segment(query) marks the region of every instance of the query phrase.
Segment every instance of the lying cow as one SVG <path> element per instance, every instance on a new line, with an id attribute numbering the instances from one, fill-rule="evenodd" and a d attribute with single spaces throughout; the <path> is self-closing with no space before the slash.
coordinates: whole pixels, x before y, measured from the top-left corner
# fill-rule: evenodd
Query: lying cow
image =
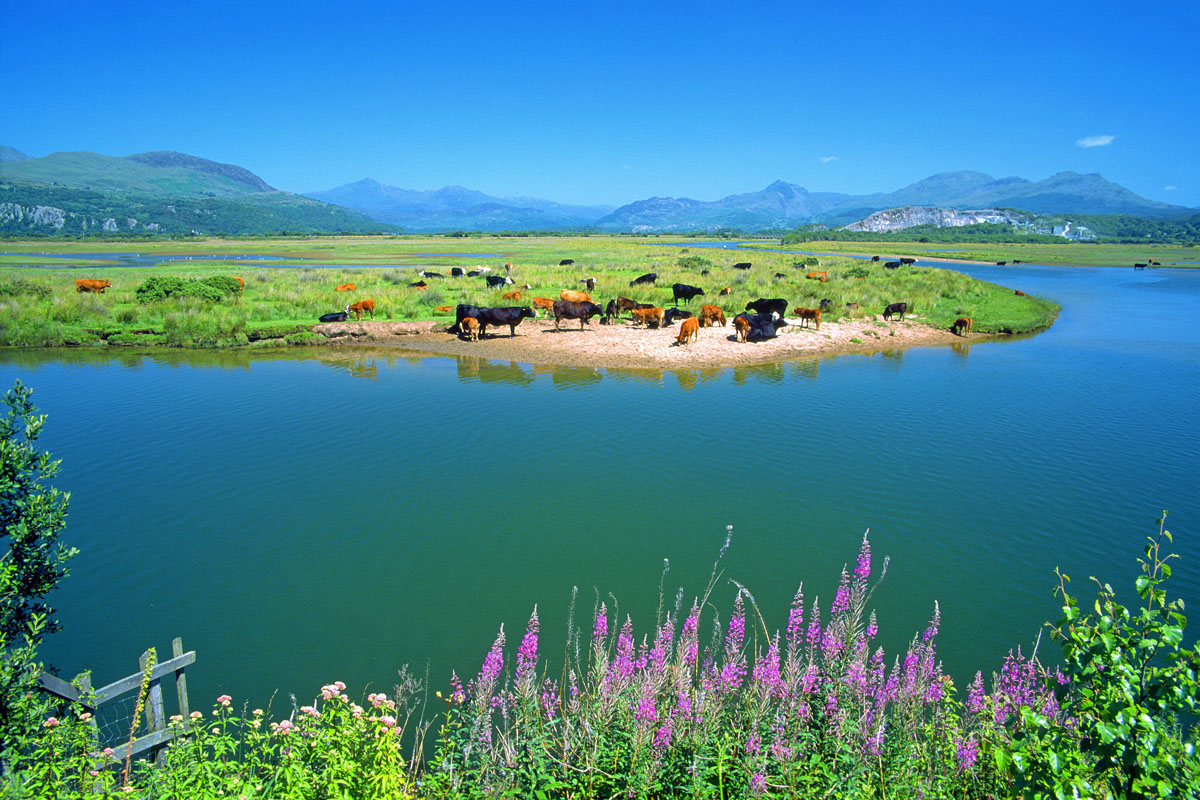
<path id="1" fill-rule="evenodd" d="M 441 273 L 426 271 L 421 271 L 417 273 L 420 277 L 427 278 L 444 278 L 445 276 Z"/>
<path id="2" fill-rule="evenodd" d="M 320 316 L 319 321 L 323 323 L 344 322 L 348 319 L 348 311 L 345 311 L 328 313 Z"/>
<path id="3" fill-rule="evenodd" d="M 820 308 L 811 308 L 795 307 L 792 312 L 801 320 L 800 328 L 808 327 L 807 323 L 814 320 L 816 331 L 820 329 L 821 316 L 822 312 Z"/>
<path id="4" fill-rule="evenodd" d="M 786 313 L 788 304 L 786 299 L 777 298 L 773 299 L 761 299 L 761 298 L 746 304 L 745 309 L 748 312 L 753 311 L 762 314 L 777 314 L 781 320 Z"/>
<path id="5" fill-rule="evenodd" d="M 101 280 L 77 279 L 75 282 L 77 293 L 92 292 L 103 294 L 106 288 L 113 286 L 108 279 Z"/>
<path id="6" fill-rule="evenodd" d="M 890 320 L 891 317 L 898 314 L 902 321 L 908 310 L 908 306 L 907 302 L 901 302 L 888 305 L 885 309 L 883 315 L 885 320 Z"/>
<path id="7" fill-rule="evenodd" d="M 950 327 L 951 332 L 957 335 L 964 335 L 964 330 L 967 335 L 971 332 L 973 325 L 973 319 L 968 317 L 959 317 Z"/>
<path id="8" fill-rule="evenodd" d="M 1028 296 L 1023 291 L 1019 290 L 1015 290 L 1015 295 L 1018 296 Z"/>
<path id="9" fill-rule="evenodd" d="M 664 310 L 660 307 L 650 307 L 646 308 L 638 308 L 631 311 L 635 325 L 645 325 L 649 328 L 653 322 L 653 327 L 662 328 L 664 321 Z"/>
<path id="10" fill-rule="evenodd" d="M 699 324 L 704 327 L 709 327 L 718 322 L 723 328 L 726 324 L 726 319 L 723 309 L 717 306 L 705 304 L 701 306 L 701 312 Z"/>
<path id="11" fill-rule="evenodd" d="M 828 281 L 828 271 L 815 271 L 807 273 L 806 279 L 815 279 L 824 282 Z"/>
<path id="12" fill-rule="evenodd" d="M 521 300 L 521 291 L 513 291 L 502 294 L 502 299 L 507 300 Z"/>
<path id="13" fill-rule="evenodd" d="M 560 300 L 568 302 L 581 303 L 592 303 L 593 301 L 591 297 L 588 293 L 563 289 L 560 293 Z"/>
<path id="14" fill-rule="evenodd" d="M 335 291 L 341 292 L 346 291 L 353 291 L 357 289 L 356 284 L 352 283 L 348 283 L 335 287 Z"/>
<path id="15" fill-rule="evenodd" d="M 679 334 L 676 341 L 676 345 L 684 345 L 691 341 L 698 341 L 699 321 L 695 318 L 688 318 L 683 321 Z"/>
<path id="16" fill-rule="evenodd" d="M 463 269 L 459 267 L 452 267 L 450 271 L 451 277 L 462 277 L 466 274 Z"/>
<path id="17" fill-rule="evenodd" d="M 575 302 L 563 300 L 553 302 L 553 310 L 555 321 L 555 329 L 559 330 L 559 323 L 564 319 L 579 319 L 581 331 L 592 316 L 603 314 L 602 309 L 599 305 L 589 301 L 585 302 Z"/>
<path id="18" fill-rule="evenodd" d="M 575 263 L 573 259 L 564 259 L 559 262 L 559 266 L 571 266 Z"/>
<path id="19" fill-rule="evenodd" d="M 489 289 L 494 288 L 499 288 L 504 286 L 513 284 L 514 282 L 511 277 L 505 276 L 495 276 L 487 275 L 485 278 L 486 284 Z"/>
<path id="20" fill-rule="evenodd" d="M 735 318 L 735 328 L 739 332 L 740 341 L 756 342 L 768 340 L 776 337 L 778 329 L 788 324 L 783 318 L 777 319 L 773 313 L 748 314 L 744 313 Z M 743 338 L 741 329 L 737 324 L 737 319 L 743 319 L 748 326 Z"/>
<path id="21" fill-rule="evenodd" d="M 695 297 L 704 295 L 705 293 L 701 288 L 681 283 L 674 283 L 672 289 L 674 302 L 676 306 L 681 298 L 684 302 L 688 302 Z"/>
<path id="22" fill-rule="evenodd" d="M 654 284 L 658 277 L 656 273 L 647 273 L 636 278 L 628 284 L 631 288 L 636 285 L 649 284 Z"/>
<path id="23" fill-rule="evenodd" d="M 415 282 L 408 284 L 408 288 L 424 289 L 428 289 L 428 284 L 423 280 L 421 281 Z"/>
<path id="24" fill-rule="evenodd" d="M 676 320 L 685 320 L 693 317 L 692 312 L 675 307 L 670 309 L 666 309 L 664 313 L 664 324 L 668 326 L 672 326 Z"/>

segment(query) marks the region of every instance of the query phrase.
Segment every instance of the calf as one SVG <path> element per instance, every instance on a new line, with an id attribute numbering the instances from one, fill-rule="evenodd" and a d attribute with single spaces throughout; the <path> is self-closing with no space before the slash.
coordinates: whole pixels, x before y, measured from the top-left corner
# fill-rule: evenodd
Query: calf
<path id="1" fill-rule="evenodd" d="M 575 263 L 573 259 L 564 259 L 559 262 L 559 266 L 571 266 Z"/>
<path id="2" fill-rule="evenodd" d="M 739 317 L 745 319 L 750 327 L 743 341 L 753 342 L 764 341 L 775 337 L 779 328 L 789 324 L 782 318 L 776 319 L 774 314 L 764 313 L 757 314 L 740 314 Z"/>
<path id="3" fill-rule="evenodd" d="M 820 308 L 809 308 L 797 307 L 792 310 L 801 320 L 800 328 L 808 327 L 807 323 L 814 320 L 816 331 L 820 329 L 821 316 L 822 312 Z"/>
<path id="4" fill-rule="evenodd" d="M 884 263 L 884 269 L 898 269 L 902 263 L 900 261 L 889 261 Z"/>
<path id="5" fill-rule="evenodd" d="M 348 283 L 335 287 L 335 291 L 341 292 L 346 291 L 353 291 L 357 288 L 355 283 Z"/>
<path id="6" fill-rule="evenodd" d="M 237 276 L 233 276 L 235 280 L 239 282 L 239 294 L 244 294 L 244 290 L 245 282 L 241 277 Z"/>
<path id="7" fill-rule="evenodd" d="M 512 291 L 502 295 L 502 299 L 507 300 L 519 300 L 521 297 L 521 291 Z"/>
<path id="8" fill-rule="evenodd" d="M 548 312 L 552 312 L 555 301 L 549 298 L 533 297 L 532 301 L 535 308 L 544 310 Z"/>
<path id="9" fill-rule="evenodd" d="M 419 290 L 428 289 L 428 285 L 424 280 L 408 284 L 408 288 L 414 288 Z"/>
<path id="10" fill-rule="evenodd" d="M 809 279 L 815 279 L 820 280 L 824 282 L 828 281 L 828 271 L 823 271 L 817 272 L 815 271 L 807 273 L 806 278 Z"/>
<path id="11" fill-rule="evenodd" d="M 908 306 L 907 302 L 901 302 L 888 305 L 885 309 L 883 315 L 885 320 L 890 320 L 892 316 L 898 314 L 902 321 L 908 310 Z"/>
<path id="12" fill-rule="evenodd" d="M 510 285 L 514 283 L 511 277 L 505 276 L 496 276 L 486 275 L 485 278 L 486 284 L 488 288 L 498 288 L 506 285 Z"/>
<path id="13" fill-rule="evenodd" d="M 587 277 L 589 278 L 580 279 L 578 282 L 583 284 L 588 292 L 591 292 L 595 290 L 595 277 Z"/>
<path id="14" fill-rule="evenodd" d="M 744 315 L 739 315 L 734 318 L 733 325 L 737 341 L 741 343 L 746 343 L 750 328 L 750 324 Z"/>
<path id="15" fill-rule="evenodd" d="M 361 322 L 361 313 L 365 311 L 369 313 L 372 320 L 374 318 L 375 304 L 372 299 L 365 299 L 346 307 L 346 313 L 353 311 L 356 315 L 356 320 Z"/>
<path id="16" fill-rule="evenodd" d="M 1015 290 L 1015 295 L 1018 296 L 1028 296 L 1023 291 L 1019 290 Z"/>
<path id="17" fill-rule="evenodd" d="M 664 321 L 664 309 L 657 307 L 651 307 L 647 308 L 638 308 L 631 311 L 635 325 L 644 325 L 649 327 L 651 323 L 654 323 L 653 327 L 661 328 Z"/>
<path id="18" fill-rule="evenodd" d="M 676 341 L 676 345 L 684 345 L 690 341 L 698 341 L 699 321 L 694 317 L 683 320 L 679 334 Z"/>
<path id="19" fill-rule="evenodd" d="M 681 298 L 686 302 L 690 302 L 690 300 L 697 296 L 701 296 L 706 293 L 698 287 L 676 282 L 672 287 L 674 303 L 677 304 Z"/>
<path id="20" fill-rule="evenodd" d="M 439 306 L 434 309 L 440 313 L 449 313 L 454 309 L 450 306 Z"/>
<path id="21" fill-rule="evenodd" d="M 785 314 L 788 306 L 786 299 L 777 298 L 775 299 L 761 299 L 761 298 L 747 304 L 745 307 L 746 312 L 753 311 L 762 314 L 777 314 L 781 319 Z"/>
<path id="22" fill-rule="evenodd" d="M 319 321 L 323 323 L 340 322 L 346 322 L 349 313 L 346 310 L 341 312 L 336 312 L 324 314 L 319 317 Z"/>
<path id="23" fill-rule="evenodd" d="M 77 293 L 92 292 L 103 294 L 106 288 L 113 286 L 108 279 L 101 280 L 77 279 L 75 282 Z"/>
<path id="24" fill-rule="evenodd" d="M 847 309 L 852 310 L 858 309 L 860 307 L 858 303 L 852 303 L 848 302 L 846 305 Z"/>
<path id="25" fill-rule="evenodd" d="M 732 291 L 731 287 L 723 287 L 718 293 L 719 296 L 726 296 L 731 295 Z"/>
<path id="26" fill-rule="evenodd" d="M 643 307 L 652 307 L 651 305 L 645 304 L 640 304 L 636 301 L 619 295 L 614 302 L 617 314 L 624 311 L 632 311 L 640 306 Z"/>
<path id="27" fill-rule="evenodd" d="M 647 273 L 635 279 L 629 283 L 630 287 L 643 284 L 654 284 L 658 277 L 656 273 Z"/>
<path id="28" fill-rule="evenodd" d="M 972 318 L 966 317 L 959 317 L 950 327 L 951 332 L 957 335 L 963 335 L 964 331 L 968 334 L 971 332 L 973 324 Z"/>
<path id="29" fill-rule="evenodd" d="M 664 324 L 668 326 L 673 325 L 675 320 L 685 320 L 693 317 L 692 312 L 675 307 L 670 309 L 666 309 L 664 313 Z"/>
<path id="30" fill-rule="evenodd" d="M 749 270 L 752 266 L 751 262 L 740 262 L 734 264 L 733 267 L 734 269 L 743 270 Z"/>
<path id="31" fill-rule="evenodd" d="M 565 300 L 554 301 L 553 310 L 555 321 L 555 329 L 559 330 L 559 323 L 564 319 L 580 319 L 580 329 L 583 330 L 585 323 L 589 321 L 591 317 L 602 314 L 602 310 L 599 305 L 589 301 L 583 302 L 573 302 Z"/>
<path id="32" fill-rule="evenodd" d="M 574 291 L 570 290 L 563 290 L 559 292 L 561 301 L 580 303 L 592 303 L 593 301 L 589 294 L 585 292 Z"/>
<path id="33" fill-rule="evenodd" d="M 705 304 L 701 306 L 700 324 L 705 327 L 709 327 L 718 322 L 723 328 L 726 324 L 726 319 L 723 310 L 717 306 Z"/>
<path id="34" fill-rule="evenodd" d="M 462 321 L 461 325 L 464 333 L 469 341 L 478 341 L 479 335 L 479 326 L 478 321 L 473 317 L 465 317 Z"/>

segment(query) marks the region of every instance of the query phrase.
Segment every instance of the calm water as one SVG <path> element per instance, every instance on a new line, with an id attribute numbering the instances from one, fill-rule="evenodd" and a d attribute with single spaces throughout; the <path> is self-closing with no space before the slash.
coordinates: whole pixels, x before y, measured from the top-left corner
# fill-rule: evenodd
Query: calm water
<path id="1" fill-rule="evenodd" d="M 1181 553 L 1173 588 L 1190 602 L 1200 598 L 1200 326 L 1200 272 L 971 267 L 975 275 L 1053 298 L 1066 308 L 1051 331 L 1033 338 L 701 372 L 609 371 L 379 352 L 177 353 L 0 352 L 0 385 L 21 377 L 50 421 L 42 442 L 64 461 L 59 484 L 73 493 L 66 539 L 83 551 L 56 597 L 66 626 L 45 653 L 67 675 L 92 666 L 99 684 L 135 672 L 137 654 L 152 644 L 164 655 L 176 634 L 200 656 L 188 679 L 199 703 L 222 691 L 263 704 L 275 688 L 308 699 L 324 681 L 345 680 L 355 692 L 389 687 L 400 664 L 429 670 L 435 688 L 445 687 L 451 669 L 472 676 L 502 622 L 509 633 L 510 657 L 535 603 L 542 619 L 543 649 L 560 666 L 570 589 L 579 586 L 579 616 L 589 622 L 596 594 L 614 593 L 641 633 L 652 623 L 663 558 L 671 560 L 665 591 L 701 592 L 728 523 L 735 527 L 724 573 L 751 588 L 772 627 L 784 625 L 786 606 L 800 581 L 827 606 L 843 563 L 852 562 L 864 528 L 871 527 L 876 563 L 890 554 L 889 575 L 875 596 L 883 644 L 891 655 L 922 627 L 937 601 L 943 613 L 940 651 L 956 679 L 996 669 L 1010 648 L 1030 648 L 1042 621 L 1054 617 L 1053 568 L 1061 566 L 1084 593 L 1089 574 L 1128 587 L 1154 518 L 1165 507 Z M 714 600 L 723 613 L 731 607 L 734 587 L 723 583 Z"/>

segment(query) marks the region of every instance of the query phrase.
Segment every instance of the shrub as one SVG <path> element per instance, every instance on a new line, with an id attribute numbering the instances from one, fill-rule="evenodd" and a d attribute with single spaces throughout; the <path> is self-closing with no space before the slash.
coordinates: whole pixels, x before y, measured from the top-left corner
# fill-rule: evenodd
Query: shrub
<path id="1" fill-rule="evenodd" d="M 21 278 L 15 277 L 5 281 L 0 281 L 0 296 L 19 296 L 24 295 L 42 299 L 50 296 L 52 290 L 48 286 Z"/>
<path id="2" fill-rule="evenodd" d="M 715 265 L 708 259 L 699 255 L 690 255 L 679 259 L 677 263 L 680 268 L 695 270 L 711 269 Z"/>
<path id="3" fill-rule="evenodd" d="M 135 295 L 139 303 L 148 303 L 173 297 L 194 297 L 211 302 L 219 301 L 226 295 L 239 293 L 241 288 L 237 281 L 227 276 L 212 276 L 202 279 L 184 279 L 176 277 L 154 276 L 145 280 L 135 290 Z"/>

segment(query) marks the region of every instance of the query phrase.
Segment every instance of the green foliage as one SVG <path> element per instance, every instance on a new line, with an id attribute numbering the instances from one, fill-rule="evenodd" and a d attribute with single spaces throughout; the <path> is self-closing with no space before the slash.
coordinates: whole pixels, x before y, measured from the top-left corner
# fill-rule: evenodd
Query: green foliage
<path id="1" fill-rule="evenodd" d="M 973 225 L 941 227 L 931 224 L 914 226 L 889 232 L 849 231 L 838 228 L 830 229 L 823 226 L 802 226 L 784 236 L 781 241 L 784 245 L 805 243 L 815 241 L 886 242 L 927 242 L 946 243 L 979 242 L 1061 244 L 1066 241 L 1062 237 L 1028 233 L 1012 225 L 996 223 L 982 223 Z"/>
<path id="2" fill-rule="evenodd" d="M 220 301 L 225 295 L 236 294 L 240 291 L 240 284 L 235 280 L 227 276 L 211 276 L 200 279 L 186 279 L 170 276 L 152 276 L 141 283 L 135 291 L 137 301 L 144 304 L 173 297 L 193 297 L 212 302 Z"/>
<path id="3" fill-rule="evenodd" d="M 678 259 L 677 263 L 680 268 L 699 271 L 700 270 L 713 268 L 714 264 L 708 259 L 698 255 L 690 255 Z"/>
<path id="4" fill-rule="evenodd" d="M 19 277 L 13 277 L 4 281 L 0 281 L 0 296 L 14 297 L 24 295 L 32 296 L 38 299 L 45 299 L 52 293 L 49 286 Z"/>

